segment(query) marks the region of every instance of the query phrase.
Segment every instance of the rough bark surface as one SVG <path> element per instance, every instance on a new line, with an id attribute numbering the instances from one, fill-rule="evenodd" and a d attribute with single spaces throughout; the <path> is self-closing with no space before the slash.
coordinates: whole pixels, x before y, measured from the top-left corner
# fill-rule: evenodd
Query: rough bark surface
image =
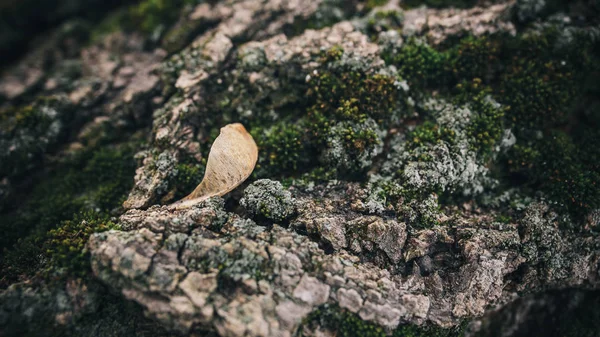
<path id="1" fill-rule="evenodd" d="M 417 7 L 414 1 L 263 0 L 179 1 L 169 2 L 146 0 L 98 18 L 70 19 L 70 13 L 44 24 L 55 28 L 14 62 L 3 67 L 0 79 L 0 219 L 6 218 L 0 245 L 0 336 L 38 335 L 97 336 L 387 336 L 523 336 L 537 329 L 533 323 L 600 312 L 600 193 L 600 154 L 596 147 L 600 117 L 593 76 L 599 74 L 598 1 L 577 1 L 578 6 L 538 1 L 424 1 Z M 201 181 L 211 144 L 223 125 L 241 122 L 258 143 L 258 164 L 249 181 L 223 197 L 214 197 L 183 210 L 167 206 L 189 194 Z M 583 322 L 592 328 L 548 328 L 547 334 L 594 335 L 600 328 L 592 319 Z M 0 50 L 5 50 L 14 37 L 0 33 Z M 19 8 L 25 18 L 36 14 Z"/>

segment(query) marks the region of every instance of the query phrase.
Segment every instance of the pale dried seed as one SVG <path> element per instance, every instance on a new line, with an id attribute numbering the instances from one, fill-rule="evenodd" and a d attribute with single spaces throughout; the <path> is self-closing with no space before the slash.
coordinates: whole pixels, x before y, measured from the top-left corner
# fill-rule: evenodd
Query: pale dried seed
<path id="1" fill-rule="evenodd" d="M 240 123 L 232 123 L 221 128 L 220 134 L 215 140 L 211 148 L 208 158 L 205 174 L 202 181 L 191 194 L 168 207 L 172 209 L 188 208 L 202 201 L 214 196 L 221 196 L 229 192 L 238 186 L 248 178 L 254 169 L 258 156 L 258 149 L 256 144 L 252 137 Z"/>

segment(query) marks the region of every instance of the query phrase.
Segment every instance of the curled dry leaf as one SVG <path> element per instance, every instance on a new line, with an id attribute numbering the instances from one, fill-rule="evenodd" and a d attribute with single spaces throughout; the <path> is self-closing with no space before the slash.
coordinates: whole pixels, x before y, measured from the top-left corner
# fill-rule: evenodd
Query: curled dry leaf
<path id="1" fill-rule="evenodd" d="M 258 148 L 253 138 L 247 131 L 241 123 L 233 123 L 222 127 L 219 135 L 214 142 L 209 153 L 205 174 L 202 181 L 191 194 L 170 206 L 171 209 L 178 209 L 190 207 L 202 201 L 214 196 L 221 196 L 229 192 L 238 186 L 248 178 L 254 169 L 258 156 Z"/>

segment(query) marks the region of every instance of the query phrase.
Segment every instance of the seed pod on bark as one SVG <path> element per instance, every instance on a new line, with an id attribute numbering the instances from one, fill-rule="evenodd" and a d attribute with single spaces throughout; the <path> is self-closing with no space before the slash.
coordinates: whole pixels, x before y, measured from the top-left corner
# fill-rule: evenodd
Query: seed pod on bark
<path id="1" fill-rule="evenodd" d="M 190 207 L 202 201 L 214 196 L 221 196 L 233 190 L 248 178 L 254 169 L 258 156 L 258 148 L 253 138 L 247 131 L 241 123 L 233 123 L 222 127 L 219 135 L 214 142 L 209 153 L 205 174 L 202 181 L 194 190 L 191 194 L 168 207 L 172 209 L 178 209 Z"/>

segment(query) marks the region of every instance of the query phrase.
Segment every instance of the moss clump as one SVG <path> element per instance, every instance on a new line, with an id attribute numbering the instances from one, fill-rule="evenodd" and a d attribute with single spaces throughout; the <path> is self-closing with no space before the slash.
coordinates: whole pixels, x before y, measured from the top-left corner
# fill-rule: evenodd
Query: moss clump
<path id="1" fill-rule="evenodd" d="M 54 149 L 59 142 L 66 136 L 69 126 L 73 119 L 73 110 L 68 101 L 61 97 L 40 97 L 31 104 L 20 108 L 11 108 L 0 110 L 0 176 L 17 176 L 38 165 L 42 160 L 43 154 Z"/>
<path id="2" fill-rule="evenodd" d="M 450 49 L 447 53 L 450 60 L 450 68 L 458 81 L 462 79 L 467 80 L 473 80 L 481 77 L 488 82 L 500 71 L 498 64 L 499 54 L 501 46 L 501 40 L 485 37 L 478 37 L 468 36 L 460 40 L 458 44 Z"/>
<path id="3" fill-rule="evenodd" d="M 296 172 L 304 167 L 310 165 L 311 151 L 313 154 L 316 150 L 310 148 L 307 137 L 308 131 L 304 125 L 303 121 L 295 123 L 284 122 L 274 125 L 268 129 L 256 128 L 252 129 L 252 134 L 254 138 L 260 146 L 260 159 L 257 166 L 258 175 L 262 176 L 261 171 L 266 171 L 272 174 L 282 174 L 288 172 Z"/>
<path id="4" fill-rule="evenodd" d="M 332 180 L 336 179 L 337 175 L 336 171 L 329 168 L 321 167 L 317 167 L 303 174 L 297 179 L 289 178 L 282 180 L 282 184 L 285 186 L 298 185 L 306 186 L 310 185 L 314 183 L 323 183 Z"/>
<path id="5" fill-rule="evenodd" d="M 427 120 L 419 125 L 411 132 L 407 136 L 409 149 L 414 149 L 425 144 L 433 145 L 439 142 L 447 142 L 451 144 L 455 142 L 456 132 L 453 130 L 447 127 L 439 125 L 433 121 Z M 427 160 L 427 158 L 420 158 L 423 160 Z"/>
<path id="6" fill-rule="evenodd" d="M 505 42 L 515 38 L 507 36 L 483 37 L 467 36 L 446 49 L 442 47 L 435 48 L 429 45 L 425 40 L 413 37 L 408 40 L 397 53 L 384 53 L 383 57 L 386 62 L 397 66 L 401 77 L 407 80 L 410 86 L 420 90 L 429 89 L 441 89 L 445 91 L 458 85 L 459 90 L 451 93 L 462 93 L 466 88 L 459 84 L 464 83 L 476 83 L 485 85 L 495 81 L 503 67 L 499 62 L 503 62 L 501 52 Z"/>
<path id="7" fill-rule="evenodd" d="M 88 212 L 76 215 L 73 219 L 62 221 L 58 227 L 49 231 L 47 235 L 48 237 L 44 246 L 46 255 L 50 258 L 50 269 L 55 270 L 59 269 L 68 270 L 70 275 L 77 275 L 84 276 L 89 270 L 89 256 L 84 250 L 87 241 L 91 234 L 119 228 L 119 226 L 109 220 L 107 216 L 92 212 Z"/>
<path id="8" fill-rule="evenodd" d="M 525 131 L 530 130 L 543 130 L 565 124 L 568 120 L 570 111 L 569 106 L 575 97 L 577 88 L 570 62 L 582 62 L 570 57 L 567 64 L 562 58 L 551 55 L 553 49 L 551 36 L 540 38 L 526 38 L 518 44 L 518 48 L 509 48 L 514 50 L 515 54 L 512 61 L 508 66 L 502 79 L 501 88 L 507 101 L 511 108 L 507 115 L 509 121 L 519 130 Z"/>
<path id="9" fill-rule="evenodd" d="M 373 8 L 386 5 L 389 1 L 390 0 L 367 0 L 365 4 L 365 10 L 372 10 Z"/>
<path id="10" fill-rule="evenodd" d="M 291 193 L 283 188 L 281 183 L 267 179 L 262 179 L 256 181 L 245 189 L 243 198 L 240 200 L 240 204 L 253 216 L 260 220 L 266 220 L 278 222 L 284 221 L 292 215 L 295 211 L 294 199 L 291 197 Z"/>
<path id="11" fill-rule="evenodd" d="M 550 196 L 551 200 L 558 201 L 561 206 L 565 207 L 576 215 L 584 215 L 589 211 L 596 208 L 600 205 L 600 194 L 598 187 L 600 183 L 600 151 L 593 144 L 597 144 L 600 139 L 600 132 L 588 131 L 582 135 L 582 139 L 578 140 L 561 131 L 556 131 L 535 142 L 525 145 L 516 146 L 509 160 L 510 170 L 516 175 L 527 179 L 530 186 L 538 186 Z"/>
<path id="12" fill-rule="evenodd" d="M 373 323 L 362 320 L 357 315 L 336 306 L 324 305 L 310 314 L 304 321 L 298 332 L 298 336 L 305 336 L 305 330 L 310 330 L 319 327 L 333 331 L 336 336 L 345 337 L 384 337 L 389 335 L 383 328 Z M 409 325 L 399 327 L 392 332 L 391 336 L 396 337 L 458 337 L 463 335 L 463 327 L 459 327 L 450 329 L 446 329 L 431 327 L 422 327 Z"/>
<path id="13" fill-rule="evenodd" d="M 517 145 L 508 158 L 508 164 L 516 178 L 527 182 L 527 186 L 536 189 L 540 189 L 549 195 L 551 199 L 566 207 L 573 215 L 580 217 L 590 210 L 600 206 L 600 193 L 596 187 L 600 181 L 600 177 L 597 173 L 600 166 L 600 157 L 595 143 L 599 139 L 598 126 L 598 111 L 581 106 L 579 102 L 593 103 L 592 95 L 598 97 L 598 88 L 589 84 L 590 78 L 596 76 L 600 71 L 597 52 L 600 48 L 598 42 L 584 35 L 576 35 L 571 43 L 563 48 L 556 47 L 562 37 L 555 31 L 551 30 L 540 36 L 528 37 L 508 47 L 517 49 L 505 75 L 502 78 L 501 89 L 510 108 L 507 112 L 508 121 L 512 126 L 517 138 Z"/>
<path id="14" fill-rule="evenodd" d="M 177 0 L 173 1 L 165 0 L 144 0 L 138 4 L 130 7 L 128 13 L 128 19 L 132 20 L 131 23 L 134 27 L 138 27 L 142 32 L 151 33 L 156 29 L 162 25 L 167 25 L 173 23 L 179 16 L 180 11 L 183 6 L 197 3 L 197 0 Z"/>
<path id="15" fill-rule="evenodd" d="M 260 177 L 290 177 L 297 178 L 303 173 L 314 170 L 320 163 L 328 169 L 319 173 L 333 178 L 338 177 L 361 180 L 364 176 L 364 171 L 381 147 L 384 127 L 398 119 L 401 103 L 401 92 L 395 76 L 371 73 L 368 64 L 357 64 L 345 55 L 341 47 L 333 47 L 322 52 L 320 59 L 321 65 L 307 76 L 307 90 L 304 105 L 293 107 L 280 116 L 280 120 L 265 128 L 260 117 L 254 118 L 251 132 L 255 138 L 260 149 L 258 169 L 256 174 Z"/>
<path id="16" fill-rule="evenodd" d="M 87 214 L 96 213 L 97 217 L 87 217 L 89 227 L 93 230 L 99 226 L 99 222 L 92 219 L 102 219 L 107 216 L 122 204 L 133 183 L 135 164 L 133 157 L 135 146 L 130 144 L 113 147 L 102 144 L 102 148 L 84 150 L 62 159 L 47 176 L 33 178 L 38 180 L 30 195 L 20 196 L 26 200 L 18 209 L 9 208 L 2 214 L 3 220 L 0 227 L 4 234 L 0 239 L 0 248 L 2 252 L 0 263 L 0 269 L 3 276 L 0 285 L 9 284 L 21 278 L 30 276 L 47 267 L 52 268 L 53 264 L 47 265 L 48 257 L 43 247 L 49 236 L 48 231 L 65 225 L 64 221 L 71 220 L 70 228 L 82 217 L 73 215 L 83 213 Z"/>
<path id="17" fill-rule="evenodd" d="M 340 122 L 330 128 L 327 135 L 325 149 L 321 155 L 322 161 L 326 163 L 329 167 L 336 169 L 339 175 L 350 177 L 356 176 L 370 166 L 372 162 L 372 158 L 377 154 L 377 148 L 382 142 L 378 125 L 371 118 L 362 123 L 346 122 Z"/>
<path id="18" fill-rule="evenodd" d="M 346 63 L 343 53 L 337 46 L 324 53 L 322 67 L 311 73 L 307 95 L 312 103 L 308 109 L 306 119 L 310 135 L 310 142 L 313 148 L 325 150 L 317 154 L 319 159 L 335 170 L 339 176 L 358 179 L 377 152 L 377 148 L 382 142 L 382 129 L 398 117 L 398 111 L 401 103 L 399 90 L 396 77 L 379 74 L 370 74 Z"/>
<path id="19" fill-rule="evenodd" d="M 396 216 L 398 220 L 404 222 L 411 228 L 419 229 L 430 228 L 439 224 L 438 220 L 443 214 L 439 203 L 437 194 L 426 190 L 419 190 L 399 183 L 398 180 L 381 180 L 372 181 L 369 185 L 369 194 L 366 199 L 367 201 L 366 205 L 372 209 L 376 209 L 383 210 L 392 207 L 396 212 Z"/>
<path id="20" fill-rule="evenodd" d="M 342 66 L 335 69 L 324 69 L 311 75 L 310 86 L 307 95 L 316 102 L 308 112 L 317 115 L 321 114 L 327 119 L 360 121 L 370 117 L 382 123 L 398 105 L 399 91 L 395 84 L 397 79 L 389 76 L 377 74 L 370 75 L 364 72 L 348 69 Z M 314 118 L 319 121 L 323 119 L 319 117 Z"/>
<path id="21" fill-rule="evenodd" d="M 423 5 L 430 7 L 437 8 L 453 7 L 460 8 L 467 8 L 475 6 L 477 4 L 477 0 L 406 0 L 401 3 L 408 8 L 417 7 Z"/>
<path id="22" fill-rule="evenodd" d="M 445 70 L 449 61 L 449 55 L 436 50 L 425 42 L 416 38 L 410 38 L 401 49 L 399 53 L 392 55 L 383 55 L 384 60 L 389 64 L 397 65 L 400 76 L 407 81 L 410 87 L 418 90 L 422 90 L 428 87 L 435 86 L 442 86 L 448 82 L 448 75 Z"/>
<path id="23" fill-rule="evenodd" d="M 194 190 L 196 186 L 200 183 L 204 174 L 205 167 L 206 166 L 198 163 L 188 162 L 184 161 L 176 165 L 175 169 L 177 173 L 173 178 L 173 182 L 168 184 L 176 189 L 173 192 L 172 199 L 175 200 L 181 199 Z"/>
<path id="24" fill-rule="evenodd" d="M 436 194 L 420 195 L 414 191 L 415 197 L 411 198 L 405 198 L 404 203 L 399 206 L 398 213 L 399 213 L 398 217 L 401 218 L 413 228 L 421 229 L 426 228 L 430 228 L 438 224 L 438 218 L 442 215 Z"/>
<path id="25" fill-rule="evenodd" d="M 593 35 L 583 30 L 570 29 L 567 33 L 552 25 L 540 31 L 514 37 L 502 35 L 467 37 L 446 49 L 437 50 L 417 40 L 411 39 L 399 51 L 385 56 L 386 61 L 397 66 L 401 75 L 423 96 L 431 89 L 453 98 L 456 104 L 467 106 L 472 113 L 466 130 L 469 140 L 470 148 L 483 158 L 490 158 L 505 133 L 504 129 L 510 128 L 516 139 L 516 144 L 506 157 L 501 158 L 495 165 L 509 167 L 512 175 L 500 177 L 506 180 L 506 186 L 521 185 L 544 193 L 576 215 L 581 216 L 590 210 L 600 206 L 597 189 L 598 178 L 595 173 L 600 162 L 593 147 L 600 121 L 598 111 L 592 108 L 596 104 L 599 90 L 590 80 L 600 72 L 598 54 L 600 45 Z M 445 139 L 445 130 L 426 123 L 413 132 L 417 139 L 432 142 Z"/>
<path id="26" fill-rule="evenodd" d="M 122 30 L 129 31 L 136 31 L 147 35 L 153 39 L 160 38 L 167 30 L 180 16 L 181 12 L 189 6 L 195 5 L 200 2 L 196 0 L 144 0 L 137 3 L 118 9 L 104 18 L 95 28 L 91 33 L 91 40 L 95 41 L 105 34 L 115 32 Z M 185 41 L 187 36 L 181 37 L 187 32 L 194 31 L 197 27 L 190 23 L 182 25 L 179 29 L 170 31 L 168 38 L 164 42 L 164 46 L 168 47 L 170 51 L 176 50 L 180 48 L 180 41 Z M 152 34 L 156 34 L 156 36 L 149 36 Z"/>
<path id="27" fill-rule="evenodd" d="M 493 149 L 500 141 L 504 131 L 504 116 L 508 108 L 501 105 L 491 99 L 492 98 L 483 91 L 475 96 L 471 97 L 468 104 L 473 112 L 472 120 L 467 127 L 466 131 L 471 140 L 472 148 L 485 158 L 492 154 Z"/>

